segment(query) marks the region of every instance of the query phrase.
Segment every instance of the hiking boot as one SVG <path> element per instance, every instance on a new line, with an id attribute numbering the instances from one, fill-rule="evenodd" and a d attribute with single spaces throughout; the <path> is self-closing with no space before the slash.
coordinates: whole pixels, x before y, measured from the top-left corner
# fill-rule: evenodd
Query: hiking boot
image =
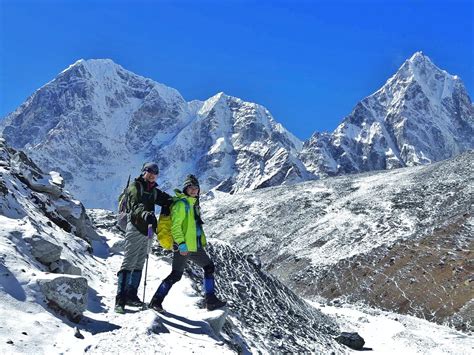
<path id="1" fill-rule="evenodd" d="M 159 313 L 163 313 L 164 311 L 163 307 L 161 302 L 155 301 L 152 300 L 149 304 L 148 307 L 158 312 Z"/>
<path id="2" fill-rule="evenodd" d="M 151 308 L 160 313 L 163 313 L 164 311 L 162 304 L 165 298 L 173 284 L 174 283 L 167 282 L 166 278 L 160 285 L 155 293 L 152 298 L 150 303 L 149 304 L 149 308 Z M 173 276 L 173 271 L 172 274 Z"/>
<path id="3" fill-rule="evenodd" d="M 216 294 L 210 294 L 206 296 L 206 306 L 207 310 L 212 311 L 219 308 L 226 306 L 227 302 L 225 301 L 220 300 L 214 295 Z"/>
<path id="4" fill-rule="evenodd" d="M 117 294 L 115 298 L 115 306 L 114 311 L 117 313 L 124 314 L 125 312 L 126 299 L 124 295 L 122 294 Z"/>
<path id="5" fill-rule="evenodd" d="M 116 304 L 114 309 L 115 313 L 121 314 L 125 314 L 125 311 L 124 306 L 120 305 L 121 304 Z"/>
<path id="6" fill-rule="evenodd" d="M 129 275 L 127 282 L 126 288 L 127 304 L 128 305 L 136 307 L 141 307 L 144 303 L 139 299 L 138 294 L 138 290 L 142 276 L 142 270 L 133 270 Z"/>
<path id="7" fill-rule="evenodd" d="M 142 302 L 136 294 L 132 294 L 127 296 L 126 305 L 129 306 L 138 307 L 142 307 L 144 303 Z"/>

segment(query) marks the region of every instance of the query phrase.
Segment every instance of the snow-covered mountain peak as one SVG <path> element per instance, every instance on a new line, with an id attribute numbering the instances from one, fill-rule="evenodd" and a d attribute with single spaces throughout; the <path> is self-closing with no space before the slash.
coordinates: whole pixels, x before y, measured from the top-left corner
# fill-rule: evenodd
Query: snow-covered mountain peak
<path id="1" fill-rule="evenodd" d="M 226 105 L 227 100 L 227 96 L 223 92 L 219 92 L 205 101 L 198 111 L 198 114 L 202 116 L 207 116 L 212 110 Z"/>
<path id="2" fill-rule="evenodd" d="M 474 112 L 471 101 L 461 80 L 439 68 L 423 52 L 416 52 L 413 56 L 404 62 L 396 73 L 380 89 L 357 104 L 354 109 L 335 130 L 331 135 L 314 135 L 306 144 L 300 155 L 310 171 L 321 176 L 334 175 L 372 170 L 391 169 L 406 166 L 426 164 L 448 158 L 474 147 Z"/>
<path id="3" fill-rule="evenodd" d="M 424 52 L 419 51 L 419 52 L 414 53 L 410 58 L 406 60 L 402 67 L 406 65 L 408 66 L 410 71 L 413 73 L 415 73 L 422 70 L 432 70 L 441 71 L 431 60 L 428 56 L 423 53 Z"/>
<path id="4" fill-rule="evenodd" d="M 423 93 L 432 101 L 438 101 L 451 96 L 456 85 L 463 85 L 458 76 L 452 75 L 445 71 L 439 68 L 432 62 L 430 58 L 421 52 L 416 52 L 412 57 L 406 60 L 394 76 L 388 80 L 386 86 L 395 86 L 395 90 L 401 89 L 397 84 L 403 83 L 402 87 L 402 92 L 408 90 L 410 85 L 419 85 Z M 387 91 L 385 86 L 380 90 Z M 394 90 L 389 88 L 388 91 Z"/>
<path id="5" fill-rule="evenodd" d="M 194 172 L 202 182 L 203 189 L 208 190 L 218 187 L 223 191 L 239 191 L 278 184 L 288 181 L 302 181 L 308 172 L 296 157 L 302 143 L 276 122 L 266 108 L 220 92 L 207 100 L 186 102 L 177 90 L 130 72 L 109 59 L 89 59 L 76 62 L 35 93 L 16 111 L 8 116 L 3 123 L 3 135 L 8 143 L 18 149 L 25 149 L 44 168 L 61 172 L 71 188 L 88 206 L 111 208 L 129 174 L 138 174 L 144 161 L 154 160 L 159 163 L 163 178 L 159 184 L 165 189 L 173 189 L 189 173 Z"/>
<path id="6" fill-rule="evenodd" d="M 228 95 L 223 92 L 219 92 L 204 102 L 204 103 L 199 112 L 199 114 L 203 116 L 209 114 L 213 109 L 216 110 L 228 109 L 230 108 L 237 109 L 242 106 L 257 107 L 258 105 L 254 103 L 244 101 L 240 98 Z"/>
<path id="7" fill-rule="evenodd" d="M 418 51 L 414 53 L 407 61 L 413 63 L 418 63 L 426 61 L 434 65 L 428 56 L 427 56 L 422 52 L 424 51 Z"/>
<path id="8" fill-rule="evenodd" d="M 175 188 L 189 172 L 196 173 L 202 182 L 203 189 L 236 192 L 333 175 L 422 164 L 445 159 L 473 147 L 473 105 L 460 79 L 436 67 L 422 52 L 416 52 L 382 88 L 356 105 L 354 110 L 332 134 L 315 134 L 305 145 L 275 120 L 267 107 L 219 92 L 207 100 L 186 102 L 177 90 L 130 72 L 109 59 L 79 60 L 37 91 L 22 105 L 2 122 L 4 138 L 12 147 L 27 150 L 43 169 L 60 171 L 73 191 L 89 206 L 110 208 L 128 175 L 138 173 L 145 160 L 154 160 L 160 163 L 163 189 Z"/>
<path id="9" fill-rule="evenodd" d="M 86 70 L 91 75 L 99 77 L 114 76 L 118 70 L 119 71 L 128 72 L 134 75 L 137 75 L 128 71 L 118 64 L 111 59 L 105 58 L 99 58 L 95 59 L 80 59 L 61 72 L 61 74 L 70 72 L 75 70 L 82 69 Z"/>
<path id="10" fill-rule="evenodd" d="M 139 95 L 141 99 L 145 98 L 148 94 L 158 96 L 167 103 L 177 100 L 183 102 L 185 101 L 177 90 L 148 78 L 138 75 L 124 68 L 110 59 L 87 59 L 89 60 L 80 59 L 61 73 L 56 80 L 61 79 L 65 80 L 69 83 L 72 80 L 81 78 L 89 82 L 89 84 L 95 87 L 97 92 L 104 92 L 103 96 L 114 96 L 110 94 L 121 92 L 126 95 L 129 93 L 138 90 L 145 92 Z"/>
<path id="11" fill-rule="evenodd" d="M 114 62 L 110 59 L 80 59 L 59 74 L 58 78 L 74 76 L 99 82 L 105 79 L 110 80 L 116 80 L 118 72 L 123 73 L 127 72 L 124 68 Z"/>

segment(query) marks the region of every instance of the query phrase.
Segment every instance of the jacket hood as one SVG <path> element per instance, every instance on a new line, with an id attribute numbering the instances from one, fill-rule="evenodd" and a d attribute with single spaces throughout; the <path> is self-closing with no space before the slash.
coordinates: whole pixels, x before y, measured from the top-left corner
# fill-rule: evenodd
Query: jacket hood
<path id="1" fill-rule="evenodd" d="M 180 199 L 184 198 L 188 200 L 194 204 L 197 200 L 197 198 L 189 196 L 185 194 L 180 190 L 179 189 L 175 189 L 174 191 L 177 198 L 178 197 Z"/>

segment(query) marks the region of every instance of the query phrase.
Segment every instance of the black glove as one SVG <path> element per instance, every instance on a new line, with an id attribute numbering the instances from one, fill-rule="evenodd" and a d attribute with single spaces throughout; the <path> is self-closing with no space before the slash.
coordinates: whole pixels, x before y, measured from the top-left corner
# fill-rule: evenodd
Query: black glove
<path id="1" fill-rule="evenodd" d="M 153 212 L 148 212 L 145 216 L 145 221 L 148 225 L 152 224 L 151 225 L 155 226 L 157 225 L 157 221 L 156 217 Z"/>

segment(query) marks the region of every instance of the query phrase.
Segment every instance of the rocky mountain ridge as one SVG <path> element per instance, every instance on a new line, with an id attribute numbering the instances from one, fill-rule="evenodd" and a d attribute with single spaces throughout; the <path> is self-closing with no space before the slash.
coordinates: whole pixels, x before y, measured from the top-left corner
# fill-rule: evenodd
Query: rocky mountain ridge
<path id="1" fill-rule="evenodd" d="M 176 90 L 128 71 L 110 60 L 80 60 L 62 72 L 53 80 L 38 90 L 23 104 L 2 122 L 2 135 L 12 147 L 26 151 L 43 169 L 59 171 L 68 183 L 70 190 L 88 206 L 116 209 L 116 198 L 130 174 L 137 176 L 144 161 L 156 160 L 162 168 L 159 183 L 165 191 L 177 187 L 188 173 L 195 173 L 201 180 L 203 190 L 234 193 L 270 186 L 290 184 L 329 176 L 426 164 L 451 157 L 474 147 L 474 112 L 472 103 L 460 79 L 438 68 L 420 51 L 411 56 L 382 88 L 357 104 L 354 110 L 333 133 L 316 133 L 306 142 L 301 142 L 276 121 L 265 107 L 220 93 L 204 101 L 186 101 Z"/>
<path id="2" fill-rule="evenodd" d="M 234 192 L 266 186 L 302 181 L 308 177 L 306 170 L 296 157 L 302 143 L 275 121 L 265 107 L 220 93 L 204 102 L 194 101 L 187 103 L 177 91 L 128 71 L 109 60 L 81 60 L 62 72 L 59 76 L 36 92 L 3 122 L 3 135 L 12 147 L 25 150 L 42 167 L 60 172 L 65 178 L 70 189 L 89 206 L 115 208 L 115 198 L 130 174 L 139 174 L 143 161 L 152 160 L 159 162 L 164 180 L 159 180 L 164 189 L 172 189 L 190 172 L 198 174 L 205 189 L 215 188 L 227 192 Z"/>

